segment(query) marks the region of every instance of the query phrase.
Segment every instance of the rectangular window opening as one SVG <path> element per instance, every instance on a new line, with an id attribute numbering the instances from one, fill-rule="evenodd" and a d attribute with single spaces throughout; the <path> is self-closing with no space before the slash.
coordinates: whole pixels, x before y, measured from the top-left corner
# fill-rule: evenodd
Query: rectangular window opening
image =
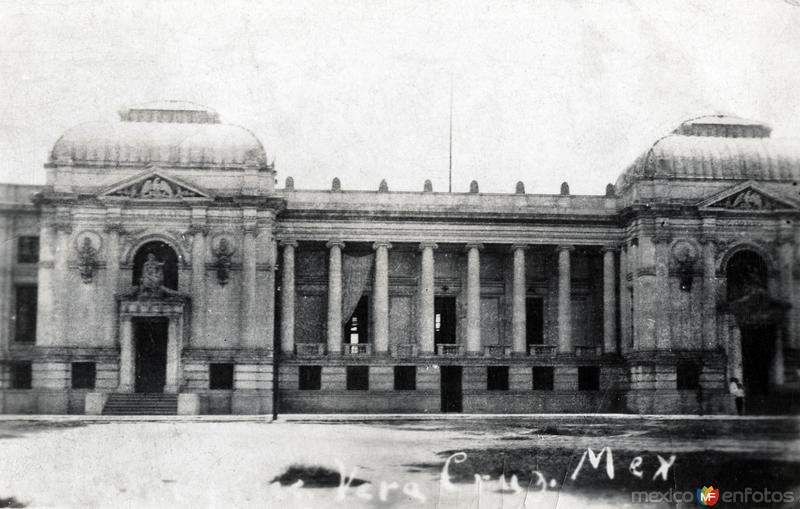
<path id="1" fill-rule="evenodd" d="M 416 390 L 416 366 L 394 366 L 394 390 Z"/>
<path id="2" fill-rule="evenodd" d="M 28 361 L 18 361 L 11 364 L 11 379 L 12 389 L 32 389 L 32 364 Z"/>
<path id="3" fill-rule="evenodd" d="M 299 390 L 321 390 L 321 366 L 299 366 Z"/>
<path id="4" fill-rule="evenodd" d="M 348 366 L 346 369 L 346 386 L 347 390 L 369 390 L 369 366 Z"/>
<path id="5" fill-rule="evenodd" d="M 39 236 L 22 236 L 18 238 L 17 249 L 17 263 L 38 263 L 39 259 Z"/>
<path id="6" fill-rule="evenodd" d="M 492 391 L 505 391 L 509 390 L 509 370 L 508 366 L 489 366 L 487 369 L 487 390 Z"/>
<path id="7" fill-rule="evenodd" d="M 454 296 L 436 296 L 434 300 L 435 329 L 434 334 L 435 344 L 456 344 L 456 300 Z"/>
<path id="8" fill-rule="evenodd" d="M 368 343 L 369 304 L 369 299 L 367 295 L 363 295 L 360 299 L 352 315 L 345 325 L 344 336 L 346 342 L 350 344 L 363 344 Z"/>
<path id="9" fill-rule="evenodd" d="M 600 389 L 600 370 L 598 366 L 580 366 L 578 369 L 578 390 L 583 391 L 596 391 Z"/>
<path id="10" fill-rule="evenodd" d="M 696 390 L 700 384 L 700 367 L 698 364 L 691 362 L 686 362 L 677 364 L 676 382 L 678 390 Z"/>
<path id="11" fill-rule="evenodd" d="M 551 366 L 533 366 L 533 390 L 552 391 L 554 388 L 554 368 Z"/>
<path id="12" fill-rule="evenodd" d="M 234 363 L 213 363 L 209 365 L 209 389 L 214 390 L 233 390 L 234 386 Z"/>
<path id="13" fill-rule="evenodd" d="M 37 305 L 38 291 L 36 286 L 28 285 L 21 285 L 16 287 L 15 292 L 15 331 L 14 338 L 16 342 L 20 342 L 31 343 L 35 342 L 36 334 Z"/>
<path id="14" fill-rule="evenodd" d="M 526 339 L 527 345 L 540 345 L 544 344 L 543 307 L 543 299 L 539 297 L 528 297 L 526 300 Z"/>
<path id="15" fill-rule="evenodd" d="M 96 364 L 93 362 L 73 362 L 71 366 L 71 383 L 72 389 L 94 389 L 96 382 Z"/>

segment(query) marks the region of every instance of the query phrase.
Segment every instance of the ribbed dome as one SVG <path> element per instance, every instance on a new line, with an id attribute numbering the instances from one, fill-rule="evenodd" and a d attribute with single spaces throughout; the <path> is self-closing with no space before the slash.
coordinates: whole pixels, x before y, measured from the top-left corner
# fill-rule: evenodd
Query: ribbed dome
<path id="1" fill-rule="evenodd" d="M 617 184 L 618 188 L 625 188 L 637 180 L 660 179 L 771 180 L 800 180 L 800 139 L 770 139 L 771 128 L 764 124 L 734 117 L 720 116 L 705 116 L 684 122 L 670 134 L 657 141 L 622 174 Z"/>
<path id="2" fill-rule="evenodd" d="M 133 106 L 120 111 L 121 122 L 100 121 L 84 123 L 68 130 L 54 145 L 50 158 L 51 162 L 70 162 L 77 165 L 106 166 L 132 166 L 158 162 L 166 166 L 216 168 L 237 168 L 249 163 L 262 167 L 267 167 L 267 157 L 262 145 L 253 133 L 242 127 L 221 123 L 215 111 L 192 103 L 170 101 Z"/>

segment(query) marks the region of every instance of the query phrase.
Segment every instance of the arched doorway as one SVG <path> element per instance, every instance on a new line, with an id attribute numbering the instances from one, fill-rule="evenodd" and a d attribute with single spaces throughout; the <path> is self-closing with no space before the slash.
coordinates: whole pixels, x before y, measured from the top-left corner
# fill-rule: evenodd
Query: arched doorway
<path id="1" fill-rule="evenodd" d="M 132 333 L 134 388 L 135 392 L 144 393 L 162 393 L 166 388 L 173 390 L 168 381 L 168 359 L 170 343 L 170 317 L 154 311 L 144 311 L 140 309 L 138 314 L 130 317 Z M 141 246 L 134 255 L 132 283 L 135 287 L 139 287 L 138 294 L 139 298 L 160 300 L 178 292 L 178 257 L 174 249 L 162 241 L 151 241 Z M 172 293 L 146 288 L 148 284 L 143 278 L 144 269 L 149 262 L 151 268 L 151 285 L 154 281 L 157 287 L 170 289 Z M 175 343 L 176 337 L 171 340 Z"/>
<path id="2" fill-rule="evenodd" d="M 147 261 L 150 254 L 154 255 L 156 261 L 163 264 L 164 286 L 172 290 L 178 290 L 178 256 L 174 249 L 165 242 L 161 241 L 152 241 L 146 243 L 139 247 L 134 256 L 133 265 L 132 285 L 135 287 L 139 285 L 141 278 L 143 265 Z"/>
<path id="3" fill-rule="evenodd" d="M 741 343 L 742 380 L 747 396 L 748 413 L 758 413 L 764 397 L 768 394 L 771 380 L 770 375 L 775 353 L 776 335 L 779 331 L 781 314 L 774 301 L 769 297 L 768 286 L 769 269 L 766 262 L 760 254 L 752 250 L 741 250 L 731 256 L 726 265 L 727 287 L 727 301 L 734 315 L 740 331 Z"/>

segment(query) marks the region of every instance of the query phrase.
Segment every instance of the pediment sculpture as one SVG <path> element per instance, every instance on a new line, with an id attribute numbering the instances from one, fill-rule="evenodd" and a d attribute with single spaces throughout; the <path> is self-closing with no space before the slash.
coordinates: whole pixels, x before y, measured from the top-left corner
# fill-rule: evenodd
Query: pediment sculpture
<path id="1" fill-rule="evenodd" d="M 196 191 L 163 177 L 159 175 L 153 175 L 149 177 L 124 187 L 109 192 L 106 196 L 115 196 L 139 199 L 171 199 L 194 198 L 203 198 L 204 196 Z"/>

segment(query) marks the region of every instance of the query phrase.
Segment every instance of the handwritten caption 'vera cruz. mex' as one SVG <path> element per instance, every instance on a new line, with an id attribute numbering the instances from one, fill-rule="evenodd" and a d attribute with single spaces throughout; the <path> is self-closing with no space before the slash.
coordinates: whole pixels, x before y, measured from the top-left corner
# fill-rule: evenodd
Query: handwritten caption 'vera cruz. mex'
<path id="1" fill-rule="evenodd" d="M 383 479 L 376 483 L 366 482 L 354 486 L 353 481 L 359 473 L 357 466 L 349 470 L 344 464 L 337 460 L 339 472 L 339 484 L 334 497 L 336 501 L 342 503 L 353 497 L 369 502 L 387 503 L 400 497 L 422 504 L 445 493 L 454 494 L 459 491 L 468 496 L 479 498 L 485 490 L 497 491 L 512 495 L 525 495 L 522 507 L 527 508 L 532 507 L 536 497 L 530 497 L 526 495 L 559 490 L 558 482 L 554 479 L 548 480 L 545 474 L 537 470 L 531 471 L 531 481 L 522 486 L 517 476 L 513 475 L 507 479 L 504 474 L 493 480 L 489 475 L 474 473 L 472 484 L 454 484 L 450 472 L 451 465 L 465 462 L 468 455 L 464 452 L 458 452 L 449 456 L 443 464 L 435 493 L 427 492 L 416 482 L 411 481 L 403 482 Z M 569 478 L 572 481 L 577 481 L 583 469 L 590 468 L 597 470 L 604 468 L 607 479 L 614 481 L 616 474 L 612 448 L 606 447 L 596 452 L 590 448 L 583 452 Z M 627 474 L 641 480 L 666 481 L 677 456 L 671 455 L 667 458 L 657 454 L 658 466 L 651 475 L 643 469 L 644 457 L 640 456 L 633 457 L 628 465 Z M 270 485 L 271 496 L 277 500 L 312 498 L 316 497 L 307 490 L 300 491 L 304 484 L 301 479 L 287 487 L 277 482 Z"/>

